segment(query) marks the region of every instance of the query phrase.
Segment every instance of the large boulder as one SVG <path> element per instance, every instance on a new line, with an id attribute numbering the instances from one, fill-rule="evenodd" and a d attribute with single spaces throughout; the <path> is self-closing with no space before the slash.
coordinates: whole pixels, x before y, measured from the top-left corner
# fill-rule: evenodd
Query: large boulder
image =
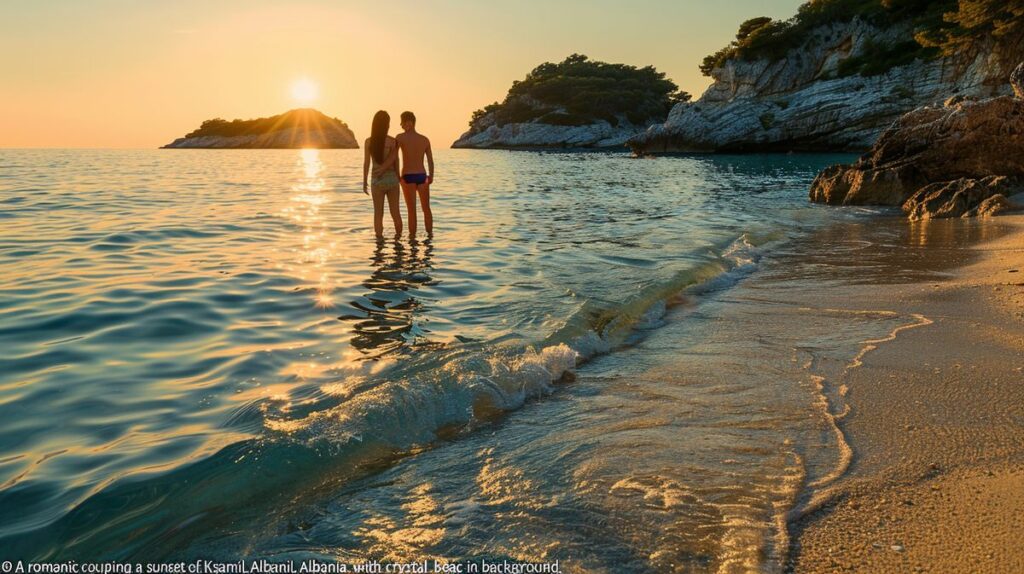
<path id="1" fill-rule="evenodd" d="M 1024 181 L 1024 99 L 1003 96 L 984 100 L 952 98 L 942 105 L 921 107 L 906 114 L 893 123 L 881 136 L 870 151 L 853 164 L 832 166 L 822 171 L 813 182 L 810 192 L 811 201 L 837 205 L 881 205 L 902 206 L 911 218 L 952 217 L 978 213 L 977 208 L 990 197 L 1002 194 L 1005 198 L 1021 190 L 1018 181 Z M 1008 207 L 1013 203 L 996 200 L 988 205 Z"/>
<path id="2" fill-rule="evenodd" d="M 1020 63 L 1012 72 L 1010 78 L 1010 82 L 1014 92 L 1014 95 L 1018 98 L 1024 98 L 1024 63 Z"/>
<path id="3" fill-rule="evenodd" d="M 903 204 L 903 210 L 911 219 L 918 220 L 937 218 L 987 216 L 1011 210 L 1016 206 L 1007 198 L 1024 190 L 1020 182 L 1004 176 L 990 176 L 980 179 L 961 178 L 953 181 L 930 184 L 921 188 Z"/>
<path id="4" fill-rule="evenodd" d="M 810 197 L 812 201 L 836 205 L 850 204 L 869 205 L 900 205 L 921 186 L 928 183 L 912 164 L 876 167 L 858 163 L 852 166 L 843 164 L 830 166 L 822 171 L 812 183 Z"/>

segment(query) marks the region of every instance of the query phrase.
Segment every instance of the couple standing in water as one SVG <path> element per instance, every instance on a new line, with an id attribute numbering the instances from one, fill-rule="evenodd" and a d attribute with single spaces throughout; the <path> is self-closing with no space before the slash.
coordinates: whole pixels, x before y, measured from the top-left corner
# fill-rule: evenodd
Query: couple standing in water
<path id="1" fill-rule="evenodd" d="M 410 238 L 415 237 L 417 226 L 417 197 L 422 205 L 425 228 L 428 236 L 432 235 L 432 214 L 429 201 L 429 189 L 433 180 L 434 164 L 429 139 L 415 131 L 416 117 L 411 111 L 401 113 L 401 126 L 404 132 L 395 137 L 389 136 L 390 115 L 383 110 L 377 112 L 372 120 L 371 135 L 364 144 L 363 192 L 372 196 L 374 211 L 374 230 L 378 239 L 383 238 L 384 203 L 386 199 L 394 225 L 396 238 L 401 236 L 403 227 L 399 206 L 399 188 L 405 199 Z M 424 157 L 427 163 L 425 168 Z"/>

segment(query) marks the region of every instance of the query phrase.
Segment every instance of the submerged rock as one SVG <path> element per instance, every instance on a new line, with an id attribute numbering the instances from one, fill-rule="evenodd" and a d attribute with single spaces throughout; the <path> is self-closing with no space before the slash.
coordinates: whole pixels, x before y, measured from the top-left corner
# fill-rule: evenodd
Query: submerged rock
<path id="1" fill-rule="evenodd" d="M 1002 96 L 984 100 L 950 99 L 943 105 L 921 107 L 904 115 L 885 131 L 868 153 L 851 165 L 835 165 L 823 170 L 811 184 L 810 201 L 838 205 L 884 205 L 901 206 L 911 219 L 989 215 L 1013 209 L 1016 203 L 1010 197 L 1024 190 L 1024 99 Z"/>
<path id="2" fill-rule="evenodd" d="M 1012 210 L 1015 205 L 1007 198 L 1024 190 L 1021 183 L 1004 176 L 991 176 L 980 179 L 961 178 L 953 181 L 930 184 L 920 189 L 903 204 L 903 211 L 912 219 L 917 220 L 937 218 L 982 216 L 989 216 Z"/>
<path id="3" fill-rule="evenodd" d="M 981 202 L 978 207 L 964 215 L 964 217 L 972 217 L 970 216 L 984 217 L 993 216 L 1008 212 L 1015 211 L 1024 208 L 1024 205 L 1012 201 L 1004 195 L 998 194 L 990 197 Z"/>

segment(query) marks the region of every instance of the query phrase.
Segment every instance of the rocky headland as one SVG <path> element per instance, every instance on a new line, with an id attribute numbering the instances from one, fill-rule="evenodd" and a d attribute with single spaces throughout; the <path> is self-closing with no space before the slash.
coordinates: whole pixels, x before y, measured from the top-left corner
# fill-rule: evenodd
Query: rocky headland
<path id="1" fill-rule="evenodd" d="M 651 123 L 663 121 L 674 103 L 688 98 L 674 83 L 652 67 L 637 68 L 632 66 L 594 61 L 582 55 L 573 55 L 559 63 L 544 63 L 533 70 L 523 80 L 514 82 L 503 102 L 492 104 L 474 113 L 468 130 L 451 146 L 455 148 L 621 148 L 629 138 L 641 133 Z"/>
<path id="2" fill-rule="evenodd" d="M 941 104 L 921 107 L 902 116 L 884 132 L 869 152 L 852 165 L 836 165 L 823 170 L 812 184 L 810 195 L 812 201 L 836 205 L 881 205 L 900 206 L 910 219 L 921 219 L 991 215 L 1017 209 L 1024 200 L 1024 160 L 1024 63 L 1011 74 L 1012 95 L 979 100 L 955 96 Z"/>
<path id="3" fill-rule="evenodd" d="M 468 131 L 452 144 L 452 148 L 473 148 L 522 149 L 545 148 L 622 148 L 630 138 L 642 132 L 645 126 L 633 124 L 619 117 L 614 125 L 607 120 L 595 120 L 591 123 L 577 126 L 567 126 L 550 124 L 537 120 L 526 122 L 499 124 L 488 119 L 477 125 L 477 129 Z"/>
<path id="4" fill-rule="evenodd" d="M 664 152 L 865 151 L 894 120 L 915 108 L 943 101 L 954 95 L 970 98 L 987 98 L 1010 94 L 1005 79 L 1013 67 L 1024 58 L 1019 2 L 995 3 L 984 0 L 941 0 L 928 2 L 911 0 L 819 0 L 802 5 L 794 19 L 782 22 L 760 17 L 744 22 L 732 44 L 705 59 L 701 69 L 715 80 L 698 101 L 676 103 L 667 119 L 627 142 L 637 155 Z"/>
<path id="5" fill-rule="evenodd" d="M 314 109 L 305 108 L 292 110 L 280 115 L 264 118 L 227 121 L 220 118 L 204 121 L 198 129 L 162 147 L 166 149 L 175 148 L 231 149 L 296 149 L 300 148 L 343 149 L 354 149 L 359 147 L 352 130 L 342 121 L 328 116 Z"/>

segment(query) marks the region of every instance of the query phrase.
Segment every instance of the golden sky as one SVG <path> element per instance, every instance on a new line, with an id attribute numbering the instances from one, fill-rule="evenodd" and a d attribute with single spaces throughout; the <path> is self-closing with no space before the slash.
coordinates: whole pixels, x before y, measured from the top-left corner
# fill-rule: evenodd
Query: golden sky
<path id="1" fill-rule="evenodd" d="M 543 61 L 559 61 L 575 51 L 603 61 L 655 66 L 687 91 L 699 95 L 709 82 L 696 69 L 702 57 L 728 43 L 741 20 L 763 15 L 788 19 L 801 0 L 545 0 L 488 1 L 462 0 L 360 2 L 337 0 L 276 1 L 192 0 L 0 0 L 0 147 L 83 147 L 154 148 L 181 136 L 209 118 L 249 118 L 273 115 L 297 107 L 313 107 L 347 122 L 360 140 L 366 137 L 373 112 L 385 108 L 395 117 L 406 108 L 417 113 L 420 131 L 445 148 L 465 130 L 472 111 L 503 97 L 511 84 Z"/>

